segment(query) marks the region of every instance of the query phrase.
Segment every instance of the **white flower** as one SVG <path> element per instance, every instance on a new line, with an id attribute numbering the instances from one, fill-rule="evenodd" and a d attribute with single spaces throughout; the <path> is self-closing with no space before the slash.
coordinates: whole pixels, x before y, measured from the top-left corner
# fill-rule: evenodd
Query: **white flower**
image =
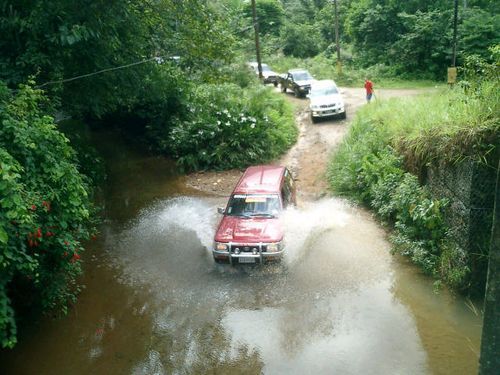
<path id="1" fill-rule="evenodd" d="M 226 126 L 230 126 L 231 124 L 228 120 L 226 123 Z"/>
<path id="2" fill-rule="evenodd" d="M 255 123 L 252 123 L 250 126 L 252 129 L 255 128 Z"/>
<path id="3" fill-rule="evenodd" d="M 217 120 L 217 125 L 220 125 L 221 123 L 221 121 Z"/>

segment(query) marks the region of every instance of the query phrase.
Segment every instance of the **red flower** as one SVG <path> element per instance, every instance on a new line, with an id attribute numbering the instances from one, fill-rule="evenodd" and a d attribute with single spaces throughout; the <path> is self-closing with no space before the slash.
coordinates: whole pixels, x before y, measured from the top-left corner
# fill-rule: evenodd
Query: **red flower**
<path id="1" fill-rule="evenodd" d="M 69 246 L 69 242 L 65 240 L 64 243 L 66 246 Z"/>
<path id="2" fill-rule="evenodd" d="M 75 253 L 74 253 L 72 258 L 71 259 L 71 263 L 75 263 L 77 261 L 81 258 L 79 254 Z"/>
<path id="3" fill-rule="evenodd" d="M 35 211 L 37 208 L 37 206 L 36 205 L 32 205 L 31 208 L 31 210 Z"/>
<path id="4" fill-rule="evenodd" d="M 92 235 L 91 238 L 91 240 L 95 241 L 97 239 L 96 235 Z"/>
<path id="5" fill-rule="evenodd" d="M 33 247 L 33 240 L 29 239 L 28 241 L 29 247 Z"/>
<path id="6" fill-rule="evenodd" d="M 38 228 L 36 232 L 36 235 L 34 235 L 38 238 L 41 238 L 42 236 L 42 232 L 41 228 Z"/>
<path id="7" fill-rule="evenodd" d="M 68 256 L 68 252 L 66 250 L 63 254 L 64 257 L 66 258 Z"/>

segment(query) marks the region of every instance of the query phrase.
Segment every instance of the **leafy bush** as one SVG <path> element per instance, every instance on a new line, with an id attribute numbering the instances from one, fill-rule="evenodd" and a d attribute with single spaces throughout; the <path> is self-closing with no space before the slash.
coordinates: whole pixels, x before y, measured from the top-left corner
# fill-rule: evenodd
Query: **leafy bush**
<path id="1" fill-rule="evenodd" d="M 277 95 L 269 88 L 257 84 L 244 90 L 233 84 L 222 84 L 220 85 L 201 85 L 193 92 L 189 102 L 187 119 L 178 119 L 172 129 L 168 138 L 164 140 L 160 147 L 176 157 L 180 165 L 188 170 L 241 168 L 249 165 L 268 161 L 280 155 L 296 141 L 297 132 L 291 107 L 281 96 Z"/>
<path id="2" fill-rule="evenodd" d="M 56 128 L 52 118 L 39 111 L 43 98 L 39 90 L 34 90 L 29 86 L 21 86 L 16 96 L 10 96 L 5 90 L 0 101 L 0 310 L 0 341 L 2 347 L 13 347 L 16 342 L 16 311 L 14 307 L 27 306 L 31 309 L 47 312 L 55 310 L 65 312 L 68 303 L 74 301 L 78 290 L 76 279 L 81 270 L 80 257 L 83 250 L 81 241 L 89 238 L 93 229 L 88 187 L 83 176 L 78 172 L 76 157 L 67 140 Z"/>

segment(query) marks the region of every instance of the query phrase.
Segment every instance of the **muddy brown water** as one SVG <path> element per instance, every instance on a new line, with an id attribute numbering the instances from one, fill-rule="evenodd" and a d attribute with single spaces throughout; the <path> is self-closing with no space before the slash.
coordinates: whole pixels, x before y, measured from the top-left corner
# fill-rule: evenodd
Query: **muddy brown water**
<path id="1" fill-rule="evenodd" d="M 181 374 L 205 373 L 224 374 L 475 374 L 477 367 L 482 316 L 477 305 L 443 291 L 436 295 L 433 291 L 432 281 L 403 259 L 391 255 L 386 232 L 364 211 L 334 197 L 302 202 L 299 208 L 285 213 L 283 219 L 287 232 L 287 257 L 281 265 L 234 266 L 214 264 L 209 251 L 218 217 L 216 207 L 224 204 L 225 199 L 189 189 L 171 162 L 134 151 L 113 134 L 102 132 L 92 136 L 105 158 L 110 172 L 103 198 L 105 217 L 98 240 L 88 245 L 84 258 L 86 287 L 67 317 L 45 320 L 25 333 L 17 348 L 0 354 L 0 374 Z"/>

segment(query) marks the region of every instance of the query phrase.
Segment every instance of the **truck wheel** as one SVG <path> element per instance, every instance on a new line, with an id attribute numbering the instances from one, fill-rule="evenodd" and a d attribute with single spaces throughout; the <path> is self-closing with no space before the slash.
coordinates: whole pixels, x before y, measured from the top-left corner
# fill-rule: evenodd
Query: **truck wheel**
<path id="1" fill-rule="evenodd" d="M 299 91 L 297 90 L 299 89 L 294 89 L 294 93 L 295 97 L 300 98 L 300 96 L 301 96 Z"/>
<path id="2" fill-rule="evenodd" d="M 341 119 L 346 119 L 346 112 L 343 112 L 340 116 Z"/>
<path id="3" fill-rule="evenodd" d="M 315 117 L 311 115 L 311 121 L 313 124 L 317 122 L 318 121 L 316 117 L 315 119 Z"/>
<path id="4" fill-rule="evenodd" d="M 281 88 L 281 92 L 286 93 L 286 85 L 285 87 L 282 83 Z"/>

